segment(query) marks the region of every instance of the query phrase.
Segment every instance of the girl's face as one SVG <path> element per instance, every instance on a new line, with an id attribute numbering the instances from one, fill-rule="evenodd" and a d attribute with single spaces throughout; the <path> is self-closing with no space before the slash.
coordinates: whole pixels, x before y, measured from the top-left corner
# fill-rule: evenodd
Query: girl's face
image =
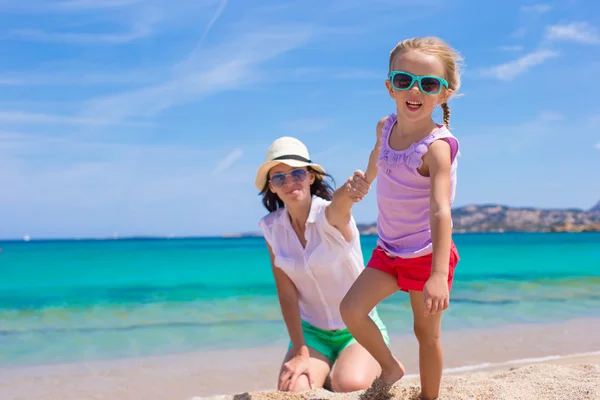
<path id="1" fill-rule="evenodd" d="M 409 121 L 417 121 L 431 117 L 435 107 L 445 102 L 451 94 L 451 90 L 446 87 L 444 67 L 441 61 L 435 56 L 426 54 L 416 50 L 409 50 L 396 56 L 392 65 L 392 73 L 396 72 L 393 84 L 388 77 L 385 83 L 391 98 L 396 100 L 398 116 Z M 416 78 L 427 76 L 419 83 Z"/>
<path id="2" fill-rule="evenodd" d="M 286 205 L 292 203 L 304 201 L 311 198 L 310 187 L 315 179 L 315 175 L 306 168 L 295 168 L 282 163 L 271 168 L 268 175 L 270 190 L 280 198 Z"/>

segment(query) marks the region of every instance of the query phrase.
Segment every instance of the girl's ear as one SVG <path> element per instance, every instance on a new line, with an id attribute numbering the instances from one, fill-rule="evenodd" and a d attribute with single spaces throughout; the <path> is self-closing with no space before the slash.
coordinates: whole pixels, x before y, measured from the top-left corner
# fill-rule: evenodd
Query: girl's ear
<path id="1" fill-rule="evenodd" d="M 446 103 L 452 95 L 454 91 L 453 89 L 445 89 L 440 99 L 440 104 Z"/>
<path id="2" fill-rule="evenodd" d="M 445 94 L 444 103 L 448 102 L 454 93 L 454 89 L 447 89 Z"/>

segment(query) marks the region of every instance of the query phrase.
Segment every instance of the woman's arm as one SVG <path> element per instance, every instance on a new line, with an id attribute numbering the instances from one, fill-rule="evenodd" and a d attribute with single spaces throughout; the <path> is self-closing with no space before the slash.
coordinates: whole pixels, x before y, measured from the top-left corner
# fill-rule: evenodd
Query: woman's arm
<path id="1" fill-rule="evenodd" d="M 308 379 L 310 388 L 313 388 L 310 366 L 310 353 L 305 341 L 302 329 L 298 298 L 298 292 L 296 287 L 289 277 L 279 268 L 275 266 L 273 253 L 269 244 L 267 243 L 270 255 L 273 273 L 275 280 L 282 313 L 292 344 L 292 357 L 284 364 L 279 377 L 278 390 L 289 391 L 295 390 L 296 382 L 300 375 L 306 375 Z"/>
<path id="2" fill-rule="evenodd" d="M 346 242 L 350 242 L 352 240 L 353 234 L 352 228 L 350 224 L 351 216 L 351 211 L 354 201 L 348 194 L 346 190 L 346 186 L 347 182 L 337 189 L 332 196 L 332 202 L 327 207 L 325 211 L 327 221 L 333 226 L 340 231 Z"/>
<path id="3" fill-rule="evenodd" d="M 298 292 L 296 287 L 290 278 L 279 268 L 275 266 L 273 250 L 267 242 L 267 245 L 271 260 L 271 264 L 279 299 L 282 315 L 288 331 L 292 344 L 294 356 L 309 356 L 308 348 L 305 342 L 302 330 L 300 311 L 299 307 Z"/>

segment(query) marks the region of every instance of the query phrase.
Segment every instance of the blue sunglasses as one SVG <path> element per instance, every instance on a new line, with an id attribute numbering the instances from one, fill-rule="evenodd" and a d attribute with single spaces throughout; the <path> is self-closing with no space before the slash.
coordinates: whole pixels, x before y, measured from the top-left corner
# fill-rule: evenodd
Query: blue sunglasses
<path id="1" fill-rule="evenodd" d="M 271 176 L 270 182 L 275 188 L 279 188 L 284 186 L 286 182 L 288 176 L 291 176 L 293 182 L 303 182 L 307 177 L 308 171 L 304 169 L 295 169 L 290 172 L 286 173 L 277 173 Z"/>
<path id="2" fill-rule="evenodd" d="M 394 89 L 401 91 L 402 90 L 409 90 L 414 85 L 415 81 L 418 82 L 419 88 L 423 93 L 433 95 L 438 94 L 443 86 L 448 88 L 448 82 L 443 78 L 429 75 L 421 76 L 417 76 L 407 72 L 401 71 L 391 71 L 389 77 L 390 81 Z"/>

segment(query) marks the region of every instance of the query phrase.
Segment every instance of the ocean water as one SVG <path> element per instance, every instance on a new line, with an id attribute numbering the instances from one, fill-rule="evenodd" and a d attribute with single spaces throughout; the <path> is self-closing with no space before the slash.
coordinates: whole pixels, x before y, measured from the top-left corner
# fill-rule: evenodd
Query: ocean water
<path id="1" fill-rule="evenodd" d="M 27 365 L 178 353 L 183 352 L 280 344 L 287 345 L 287 335 L 280 312 L 266 248 L 262 238 L 200 238 L 184 239 L 0 242 L 0 366 Z M 505 233 L 501 234 L 463 234 L 454 236 L 461 258 L 456 271 L 450 307 L 444 316 L 443 329 L 486 328 L 516 323 L 545 323 L 580 317 L 600 317 L 600 234 Z M 412 317 L 407 294 L 398 292 L 379 305 L 380 314 L 393 336 L 412 332 Z M 361 239 L 366 262 L 375 246 L 376 237 L 366 236 Z"/>

